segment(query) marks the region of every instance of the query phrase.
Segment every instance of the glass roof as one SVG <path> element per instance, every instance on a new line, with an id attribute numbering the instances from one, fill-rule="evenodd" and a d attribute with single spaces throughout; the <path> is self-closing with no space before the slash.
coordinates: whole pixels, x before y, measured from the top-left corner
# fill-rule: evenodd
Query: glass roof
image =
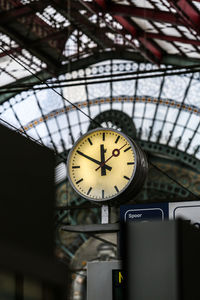
<path id="1" fill-rule="evenodd" d="M 100 112 L 112 109 L 121 110 L 131 117 L 136 127 L 137 132 L 141 139 L 168 145 L 195 156 L 196 158 L 200 159 L 200 153 L 197 148 L 199 147 L 200 131 L 199 124 L 200 104 L 198 91 L 200 87 L 199 77 L 199 73 L 166 76 L 165 72 L 162 76 L 152 78 L 149 74 L 148 78 L 140 78 L 138 74 L 135 79 L 131 79 L 127 80 L 123 75 L 130 71 L 141 70 L 142 72 L 156 70 L 151 64 L 137 63 L 128 61 L 117 60 L 113 61 L 107 61 L 93 65 L 84 70 L 80 70 L 76 72 L 68 73 L 59 77 L 60 81 L 64 87 L 57 88 L 58 95 L 51 88 L 47 89 L 22 92 L 0 106 L 0 118 L 9 122 L 16 127 L 24 131 L 35 139 L 41 142 L 59 152 L 63 152 L 66 149 L 70 149 L 73 143 L 79 136 L 87 131 L 90 123 L 90 118 L 96 117 Z M 80 110 L 76 109 L 66 101 L 68 100 L 77 105 Z M 107 83 L 101 78 L 101 74 L 108 76 Z M 67 88 L 65 85 L 67 77 L 72 79 L 67 81 Z M 86 81 L 85 74 L 88 74 Z M 93 78 L 91 83 L 89 78 Z M 50 82 L 56 82 L 55 79 Z"/>
<path id="2" fill-rule="evenodd" d="M 200 105 L 199 94 L 200 38 L 199 26 L 200 8 L 198 2 L 185 0 L 183 5 L 183 1 L 149 0 L 111 0 L 108 7 L 106 1 L 89 0 L 69 1 L 67 6 L 61 1 L 9 0 L 0 2 L 0 7 L 3 12 L 0 33 L 0 118 L 34 139 L 60 153 L 69 149 L 77 138 L 88 130 L 91 120 L 104 111 L 112 109 L 123 111 L 132 119 L 137 130 L 137 138 L 144 141 L 153 142 L 180 150 L 198 159 L 200 158 L 199 141 L 200 128 L 199 123 Z"/>
<path id="3" fill-rule="evenodd" d="M 179 57 L 183 59 L 190 64 L 195 63 L 199 64 L 200 52 L 199 54 L 200 41 L 198 21 L 200 16 L 200 4 L 196 1 L 183 1 L 178 1 L 174 3 L 164 0 L 129 0 L 123 1 L 115 0 L 109 1 L 109 7 L 106 1 L 89 0 L 68 1 L 68 5 L 63 6 L 62 1 L 52 1 L 22 0 L 15 1 L 9 0 L 0 2 L 0 7 L 3 14 L 2 25 L 0 31 L 0 86 L 5 86 L 44 70 L 49 73 L 48 78 L 65 73 L 62 66 L 74 61 L 104 51 L 114 51 L 120 55 L 121 47 L 125 51 L 140 54 L 143 61 L 150 61 L 159 65 L 170 59 L 175 64 L 180 65 Z"/>

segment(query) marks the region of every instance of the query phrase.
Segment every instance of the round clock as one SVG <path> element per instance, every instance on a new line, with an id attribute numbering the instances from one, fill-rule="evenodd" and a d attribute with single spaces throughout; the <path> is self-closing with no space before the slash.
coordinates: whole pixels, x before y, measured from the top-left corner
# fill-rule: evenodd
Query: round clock
<path id="1" fill-rule="evenodd" d="M 135 142 L 121 132 L 110 128 L 99 128 L 88 132 L 84 135 L 80 137 L 71 150 L 68 156 L 67 166 L 68 178 L 76 192 L 86 199 L 100 202 L 104 202 L 108 200 L 118 199 L 131 200 L 127 198 L 131 195 L 134 196 L 141 187 L 146 176 L 148 167 L 146 157 L 142 150 L 137 146 Z"/>

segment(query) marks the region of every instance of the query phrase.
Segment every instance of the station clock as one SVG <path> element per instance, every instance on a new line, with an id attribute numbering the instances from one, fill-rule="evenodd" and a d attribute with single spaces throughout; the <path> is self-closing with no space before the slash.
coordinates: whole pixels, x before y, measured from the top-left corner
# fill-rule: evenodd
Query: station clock
<path id="1" fill-rule="evenodd" d="M 71 150 L 68 156 L 67 167 L 69 181 L 76 192 L 86 199 L 98 202 L 105 202 L 111 200 L 119 200 L 128 201 L 130 197 L 133 197 L 140 189 L 146 176 L 148 167 L 146 157 L 142 150 L 138 147 L 136 143 L 120 131 L 108 128 L 97 128 L 99 129 L 91 130 L 79 138 Z"/>

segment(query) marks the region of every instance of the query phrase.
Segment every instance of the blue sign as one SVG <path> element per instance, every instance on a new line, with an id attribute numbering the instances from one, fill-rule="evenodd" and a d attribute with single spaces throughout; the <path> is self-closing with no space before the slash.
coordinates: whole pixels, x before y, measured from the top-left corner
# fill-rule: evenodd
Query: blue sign
<path id="1" fill-rule="evenodd" d="M 131 221 L 140 221 L 159 220 L 164 220 L 169 218 L 169 207 L 168 203 L 154 203 L 152 204 L 148 204 L 126 205 L 120 206 L 120 220 L 124 222 Z"/>

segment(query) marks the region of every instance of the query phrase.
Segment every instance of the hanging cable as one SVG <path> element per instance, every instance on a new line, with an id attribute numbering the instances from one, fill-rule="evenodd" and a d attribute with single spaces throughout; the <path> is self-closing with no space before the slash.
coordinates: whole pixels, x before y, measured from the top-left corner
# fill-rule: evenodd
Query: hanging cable
<path id="1" fill-rule="evenodd" d="M 35 74 L 29 69 L 16 59 L 15 57 L 8 53 L 7 49 L 6 51 L 1 45 L 0 48 L 0 49 L 10 57 L 16 62 L 20 65 L 30 73 L 36 78 L 43 84 L 45 85 L 52 90 L 58 95 L 61 97 L 71 105 L 78 110 L 93 122 L 97 124 L 100 128 L 101 126 L 97 121 L 92 119 L 90 116 L 80 109 L 77 105 L 73 103 L 68 99 L 65 97 L 54 88 L 51 87 L 47 82 L 42 80 L 39 76 Z"/>

